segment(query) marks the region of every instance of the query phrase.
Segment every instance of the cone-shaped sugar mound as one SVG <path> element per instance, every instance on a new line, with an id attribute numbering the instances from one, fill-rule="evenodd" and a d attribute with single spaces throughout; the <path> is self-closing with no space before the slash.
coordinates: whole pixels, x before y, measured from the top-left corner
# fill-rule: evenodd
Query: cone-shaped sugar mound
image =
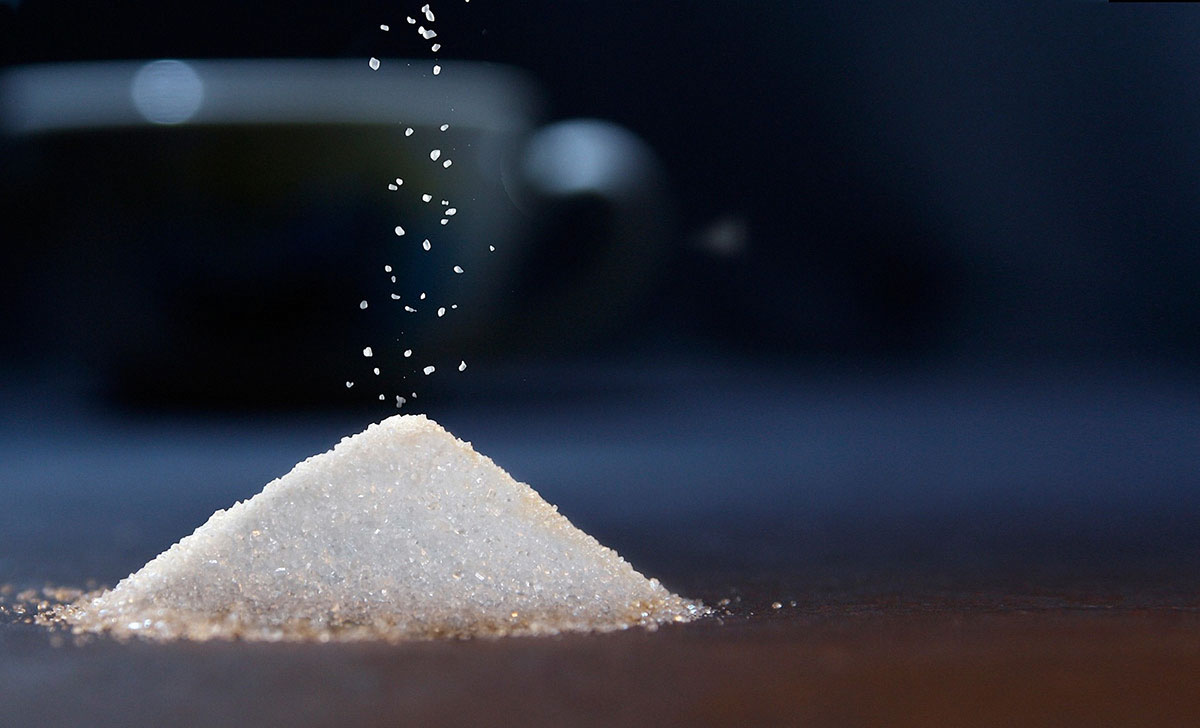
<path id="1" fill-rule="evenodd" d="M 330 451 L 307 459 L 252 498 L 213 515 L 208 522 L 104 594 L 78 602 L 62 614 L 78 630 L 169 639 L 406 639 L 451 636 L 554 633 L 571 630 L 608 630 L 692 619 L 704 608 L 671 593 L 655 580 L 643 577 L 613 551 L 575 527 L 531 489 L 424 416 L 395 416 L 343 441 Z"/>

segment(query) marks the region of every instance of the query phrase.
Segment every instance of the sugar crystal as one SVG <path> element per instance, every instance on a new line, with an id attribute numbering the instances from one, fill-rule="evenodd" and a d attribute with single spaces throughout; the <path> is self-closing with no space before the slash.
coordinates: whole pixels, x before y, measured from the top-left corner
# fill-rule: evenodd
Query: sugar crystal
<path id="1" fill-rule="evenodd" d="M 252 498 L 216 513 L 202 526 L 104 594 L 82 598 L 61 614 L 78 630 L 157 639 L 334 640 L 381 640 L 515 634 L 549 634 L 574 630 L 607 630 L 691 619 L 705 612 L 703 606 L 672 594 L 656 580 L 643 577 L 616 553 L 575 527 L 530 488 L 423 415 L 395 415 L 301 463 Z"/>

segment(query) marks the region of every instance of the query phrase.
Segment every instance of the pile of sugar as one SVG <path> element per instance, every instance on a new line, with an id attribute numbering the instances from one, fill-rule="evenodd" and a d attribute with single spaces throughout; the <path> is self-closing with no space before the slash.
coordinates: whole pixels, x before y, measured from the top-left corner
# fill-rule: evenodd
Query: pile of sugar
<path id="1" fill-rule="evenodd" d="M 60 612 L 77 632 L 106 632 L 120 637 L 139 635 L 153 638 L 291 640 L 413 639 L 439 637 L 602 631 L 692 619 L 705 609 L 639 574 L 620 556 L 574 526 L 530 488 L 423 415 L 397 415 L 343 440 L 331 451 L 307 459 L 252 498 L 212 515 L 208 522 L 101 596 L 83 599 Z"/>

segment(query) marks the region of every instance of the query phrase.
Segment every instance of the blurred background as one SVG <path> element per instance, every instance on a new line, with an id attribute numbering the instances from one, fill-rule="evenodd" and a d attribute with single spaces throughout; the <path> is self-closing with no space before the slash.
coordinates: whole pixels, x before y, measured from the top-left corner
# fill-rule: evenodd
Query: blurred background
<path id="1" fill-rule="evenodd" d="M 671 585 L 709 599 L 768 579 L 778 595 L 838 585 L 885 590 L 900 573 L 942 586 L 1053 588 L 1065 580 L 1192 589 L 1200 562 L 1200 143 L 1200 19 L 1179 9 L 1076 3 L 1036 9 L 953 3 L 932 12 L 897 4 L 670 2 L 442 0 L 428 24 L 415 3 L 68 2 L 0 1 L 0 228 L 5 250 L 0 286 L 0 582 L 113 583 L 230 503 L 394 409 L 427 412 L 557 504 L 573 521 Z M 435 147 L 455 162 L 447 169 L 427 157 Z"/>

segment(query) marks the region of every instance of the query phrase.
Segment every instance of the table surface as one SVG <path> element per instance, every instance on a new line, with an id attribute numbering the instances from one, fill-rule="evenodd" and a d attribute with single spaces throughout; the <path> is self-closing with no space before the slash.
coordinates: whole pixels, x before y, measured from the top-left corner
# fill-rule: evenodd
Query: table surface
<path id="1" fill-rule="evenodd" d="M 0 725 L 632 725 L 1200 725 L 1200 395 L 1190 381 L 1041 378 L 985 385 L 960 379 L 821 381 L 777 371 L 736 369 L 717 375 L 675 370 L 605 380 L 603 371 L 556 380 L 551 371 L 534 377 L 547 396 L 520 401 L 478 397 L 440 409 L 437 419 L 543 494 L 581 527 L 678 592 L 714 604 L 730 599 L 721 617 L 647 632 L 400 644 L 121 643 L 98 638 L 78 645 L 9 613 L 0 618 Z M 205 417 L 98 413 L 34 393 L 0 389 L 0 586 L 113 584 L 221 509 L 366 424 L 358 415 Z"/>

